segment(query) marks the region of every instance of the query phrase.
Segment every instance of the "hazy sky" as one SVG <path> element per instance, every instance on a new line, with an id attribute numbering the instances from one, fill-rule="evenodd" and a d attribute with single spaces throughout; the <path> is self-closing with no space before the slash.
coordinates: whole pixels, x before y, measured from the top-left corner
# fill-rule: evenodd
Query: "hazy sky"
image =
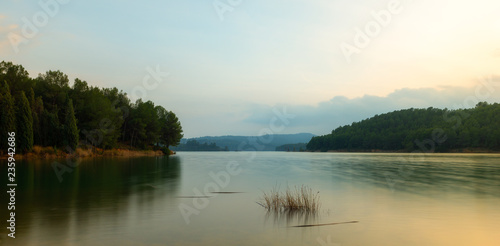
<path id="1" fill-rule="evenodd" d="M 175 112 L 181 120 L 186 137 L 213 135 L 255 135 L 272 132 L 279 133 L 310 132 L 316 134 L 326 134 L 338 126 L 397 109 L 413 107 L 456 107 L 473 106 L 473 100 L 500 102 L 500 86 L 493 76 L 500 75 L 500 2 L 492 0 L 400 0 L 288 0 L 152 1 L 43 0 L 39 1 L 3 0 L 0 4 L 0 59 L 23 65 L 33 77 L 48 70 L 60 70 L 68 74 L 72 82 L 76 77 L 102 87 L 117 87 L 132 95 L 138 95 Z M 480 83 L 497 85 L 486 88 Z M 158 69 L 161 74 L 150 73 Z"/>

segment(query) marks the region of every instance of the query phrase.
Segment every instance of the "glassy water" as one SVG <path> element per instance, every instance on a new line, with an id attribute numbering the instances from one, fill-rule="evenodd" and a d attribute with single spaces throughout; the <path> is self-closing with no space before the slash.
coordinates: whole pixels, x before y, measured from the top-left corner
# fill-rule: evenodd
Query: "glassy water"
<path id="1" fill-rule="evenodd" d="M 53 161 L 30 161 L 17 163 L 16 222 L 16 239 L 7 238 L 8 211 L 5 180 L 0 203 L 2 224 L 0 244 L 9 245 L 319 245 L 500 245 L 500 155 L 431 154 L 417 156 L 403 154 L 240 152 L 184 152 L 172 157 L 122 158 L 84 159 L 58 178 L 53 168 Z M 258 204 L 265 190 L 306 185 L 319 192 L 321 205 L 320 211 L 314 214 L 268 212 Z M 348 222 L 354 223 L 308 227 L 295 226 Z M 2 159 L 0 170 L 6 181 L 6 162 Z"/>

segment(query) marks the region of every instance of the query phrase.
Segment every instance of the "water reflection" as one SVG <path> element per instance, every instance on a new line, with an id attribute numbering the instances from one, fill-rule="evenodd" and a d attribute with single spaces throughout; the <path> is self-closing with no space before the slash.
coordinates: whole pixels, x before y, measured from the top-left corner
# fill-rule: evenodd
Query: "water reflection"
<path id="1" fill-rule="evenodd" d="M 265 215 L 265 223 L 270 223 L 271 221 L 274 226 L 294 226 L 303 225 L 316 224 L 318 220 L 319 216 L 319 211 L 315 211 L 291 210 L 268 210 Z"/>
<path id="2" fill-rule="evenodd" d="M 63 173 L 61 183 L 51 166 L 51 162 L 41 161 L 18 162 L 16 168 L 16 175 L 18 184 L 16 198 L 16 217 L 17 225 L 16 236 L 21 239 L 16 239 L 15 243 L 23 244 L 22 239 L 30 239 L 34 241 L 43 238 L 55 238 L 66 239 L 76 235 L 87 235 L 88 230 L 94 227 L 99 226 L 110 228 L 119 228 L 122 221 L 132 214 L 140 214 L 140 211 L 151 210 L 155 200 L 167 201 L 174 203 L 180 180 L 181 167 L 179 157 L 159 157 L 157 158 L 108 159 L 92 159 L 82 160 L 79 165 L 70 172 Z M 1 204 L 6 204 L 7 200 L 2 196 Z M 6 166 L 2 163 L 1 167 L 4 174 Z M 151 217 L 150 213 L 141 216 Z M 42 225 L 51 225 L 46 227 Z"/>
<path id="3" fill-rule="evenodd" d="M 500 197 L 500 174 L 495 161 L 499 157 L 495 155 L 462 155 L 458 159 L 456 155 L 436 154 L 431 154 L 416 156 L 400 154 L 396 155 L 386 154 L 347 154 L 334 156 L 327 167 L 323 165 L 323 170 L 329 170 L 333 179 L 363 183 L 369 183 L 381 187 L 403 192 L 429 195 L 430 190 L 437 194 L 444 191 L 471 193 L 481 196 L 489 196 Z"/>

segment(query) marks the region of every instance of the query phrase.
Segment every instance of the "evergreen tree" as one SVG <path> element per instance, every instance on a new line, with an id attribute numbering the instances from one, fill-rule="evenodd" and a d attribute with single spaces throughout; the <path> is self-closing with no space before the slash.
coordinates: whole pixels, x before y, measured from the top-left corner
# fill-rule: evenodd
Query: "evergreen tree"
<path id="1" fill-rule="evenodd" d="M 58 116 L 57 111 L 54 113 L 52 113 L 47 110 L 43 110 L 41 116 L 41 132 L 40 134 L 43 146 L 57 146 L 61 144 L 59 144 L 60 138 L 60 125 Z"/>
<path id="2" fill-rule="evenodd" d="M 37 104 L 38 102 L 35 96 L 33 88 L 30 88 L 27 94 L 27 96 L 30 106 L 32 114 L 33 122 L 33 131 L 34 145 L 40 144 L 40 136 L 39 138 L 40 132 L 40 123 Z"/>
<path id="3" fill-rule="evenodd" d="M 18 141 L 16 145 L 16 149 L 19 149 L 21 154 L 22 153 L 30 152 L 33 147 L 33 121 L 31 109 L 29 105 L 28 99 L 26 98 L 25 94 L 22 90 L 16 101 L 15 99 L 16 105 L 16 140 Z"/>
<path id="4" fill-rule="evenodd" d="M 172 111 L 168 111 L 166 115 L 165 122 L 166 123 L 162 126 L 161 133 L 161 140 L 164 145 L 168 148 L 170 146 L 177 146 L 180 142 L 183 136 L 182 131 L 183 133 L 182 127 L 177 117 Z"/>
<path id="5" fill-rule="evenodd" d="M 33 120 L 33 127 L 34 141 L 34 145 L 42 145 L 42 132 L 41 121 L 43 110 L 43 101 L 41 97 L 37 97 L 34 101 L 34 105 L 32 106 Z"/>
<path id="6" fill-rule="evenodd" d="M 8 132 L 16 132 L 15 118 L 14 101 L 11 95 L 10 90 L 8 84 L 4 81 L 0 86 L 0 137 L 1 135 L 0 141 L 1 151 L 8 149 L 7 140 L 8 136 Z"/>
<path id="7" fill-rule="evenodd" d="M 150 101 L 144 102 L 140 99 L 138 99 L 131 109 L 130 120 L 128 129 L 130 138 L 131 145 L 137 147 L 142 148 L 146 148 L 150 145 L 158 143 L 160 136 L 161 125 L 158 114 L 158 107 L 155 107 L 154 103 Z"/>
<path id="8" fill-rule="evenodd" d="M 65 121 L 64 128 L 65 129 L 64 134 L 64 140 L 66 145 L 70 147 L 75 152 L 78 145 L 79 139 L 79 133 L 73 107 L 72 99 L 68 99 L 68 105 L 67 105 Z"/>
<path id="9" fill-rule="evenodd" d="M 11 95 L 17 95 L 17 93 L 21 91 L 25 91 L 25 93 L 28 93 L 30 88 L 33 86 L 34 81 L 30 78 L 28 73 L 23 66 L 19 65 L 15 65 L 11 62 L 2 61 L 0 64 L 0 81 L 6 81 L 9 85 L 11 91 Z"/>

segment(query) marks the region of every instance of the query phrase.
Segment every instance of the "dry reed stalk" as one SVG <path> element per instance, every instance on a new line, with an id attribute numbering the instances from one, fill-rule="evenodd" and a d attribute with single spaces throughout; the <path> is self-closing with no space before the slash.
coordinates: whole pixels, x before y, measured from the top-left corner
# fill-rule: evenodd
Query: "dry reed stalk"
<path id="1" fill-rule="evenodd" d="M 318 210 L 320 206 L 319 201 L 319 192 L 314 193 L 311 188 L 304 185 L 300 187 L 296 187 L 293 189 L 287 188 L 283 193 L 279 191 L 279 187 L 275 187 L 268 193 L 264 191 L 262 199 L 263 201 L 262 206 L 269 210 L 280 211 L 301 211 L 314 212 Z"/>

